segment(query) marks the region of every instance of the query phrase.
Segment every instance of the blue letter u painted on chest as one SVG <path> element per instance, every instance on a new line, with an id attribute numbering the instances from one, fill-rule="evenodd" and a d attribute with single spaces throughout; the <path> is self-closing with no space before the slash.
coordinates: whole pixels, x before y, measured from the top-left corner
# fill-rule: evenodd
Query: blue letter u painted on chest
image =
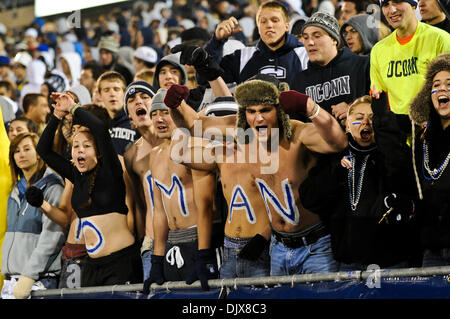
<path id="1" fill-rule="evenodd" d="M 255 180 L 259 187 L 260 192 L 265 204 L 268 215 L 270 220 L 272 220 L 270 210 L 268 204 L 270 202 L 280 216 L 290 224 L 297 225 L 299 221 L 299 212 L 295 202 L 291 186 L 288 181 L 288 179 L 282 180 L 282 189 L 285 203 L 287 207 L 283 206 L 283 205 L 277 197 L 264 180 L 257 178 Z"/>
<path id="2" fill-rule="evenodd" d="M 181 212 L 184 217 L 189 216 L 189 213 L 186 200 L 186 193 L 185 189 L 180 180 L 176 174 L 172 174 L 172 184 L 170 188 L 167 187 L 167 186 L 155 179 L 154 178 L 155 184 L 155 185 L 159 187 L 159 188 L 167 197 L 171 198 L 176 187 L 180 190 L 179 191 L 178 201 Z"/>

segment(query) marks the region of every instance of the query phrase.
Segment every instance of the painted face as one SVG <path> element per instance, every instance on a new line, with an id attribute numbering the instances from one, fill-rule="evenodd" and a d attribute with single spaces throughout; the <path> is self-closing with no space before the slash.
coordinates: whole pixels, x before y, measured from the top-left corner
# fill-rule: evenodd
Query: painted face
<path id="1" fill-rule="evenodd" d="M 29 132 L 29 130 L 26 122 L 18 120 L 14 120 L 16 121 L 11 122 L 10 127 L 9 125 L 8 136 L 8 137 L 11 142 L 14 138 L 15 137 L 21 133 L 25 132 Z"/>
<path id="2" fill-rule="evenodd" d="M 414 9 L 408 2 L 396 0 L 394 1 L 389 1 L 386 5 L 382 6 L 382 11 L 388 22 L 394 29 L 400 28 L 401 29 L 406 29 L 410 24 L 413 20 L 415 16 Z"/>
<path id="3" fill-rule="evenodd" d="M 332 38 L 325 30 L 319 27 L 313 26 L 307 26 L 303 31 L 302 35 L 303 41 L 302 41 L 307 51 L 309 58 L 311 62 L 316 63 L 323 66 L 328 64 L 337 54 L 337 41 Z"/>
<path id="4" fill-rule="evenodd" d="M 182 76 L 180 70 L 174 66 L 170 64 L 167 64 L 162 67 L 161 68 L 159 73 L 158 74 L 158 78 L 160 86 L 160 88 L 164 88 L 169 89 L 171 85 L 176 84 L 180 84 Z"/>
<path id="5" fill-rule="evenodd" d="M 254 106 L 246 106 L 246 117 L 248 125 L 255 131 L 256 135 L 260 141 L 267 141 L 270 137 L 272 127 L 273 128 L 278 128 L 278 120 L 277 116 L 276 107 L 272 105 L 258 105 Z"/>
<path id="6" fill-rule="evenodd" d="M 361 38 L 359 34 L 352 26 L 348 25 L 345 28 L 343 35 L 347 44 L 347 45 L 351 51 L 357 54 L 359 54 L 363 51 L 362 42 Z"/>
<path id="7" fill-rule="evenodd" d="M 136 127 L 147 126 L 151 126 L 151 120 L 150 116 L 149 111 L 151 107 L 152 98 L 146 93 L 142 92 L 138 92 L 133 95 L 128 99 L 127 103 L 127 107 L 128 113 L 133 123 Z"/>
<path id="8" fill-rule="evenodd" d="M 435 109 L 441 118 L 446 120 L 450 120 L 450 71 L 439 71 L 433 79 L 432 86 L 431 98 Z"/>
<path id="9" fill-rule="evenodd" d="M 103 102 L 105 107 L 109 112 L 116 113 L 120 111 L 123 107 L 124 96 L 124 92 L 125 88 L 122 82 L 118 80 L 108 81 L 110 80 L 101 81 L 100 86 L 101 87 L 100 96 Z"/>
<path id="10" fill-rule="evenodd" d="M 263 42 L 270 48 L 273 50 L 276 50 L 284 44 L 284 37 L 285 33 L 289 30 L 289 22 L 285 20 L 285 19 L 280 9 L 263 8 L 260 12 L 257 23 L 259 33 Z"/>
<path id="11" fill-rule="evenodd" d="M 362 103 L 355 106 L 349 115 L 347 121 L 347 129 L 351 134 L 353 138 L 359 145 L 364 146 L 369 146 L 375 142 L 374 133 L 372 123 L 373 112 L 370 104 L 366 103 Z"/>
<path id="12" fill-rule="evenodd" d="M 22 170 L 32 170 L 33 168 L 37 168 L 39 158 L 31 138 L 27 137 L 22 140 L 18 145 L 14 153 L 14 159 L 17 166 Z"/>
<path id="13" fill-rule="evenodd" d="M 95 142 L 91 134 L 88 132 L 80 130 L 78 133 L 73 136 L 72 155 L 72 161 L 80 173 L 87 172 L 93 169 L 97 164 L 97 154 L 96 149 Z"/>
<path id="14" fill-rule="evenodd" d="M 172 119 L 168 110 L 156 110 L 152 112 L 151 113 L 151 119 L 154 127 L 155 127 L 158 137 L 162 139 L 166 139 L 171 138 L 172 131 L 174 127 L 174 124 Z"/>

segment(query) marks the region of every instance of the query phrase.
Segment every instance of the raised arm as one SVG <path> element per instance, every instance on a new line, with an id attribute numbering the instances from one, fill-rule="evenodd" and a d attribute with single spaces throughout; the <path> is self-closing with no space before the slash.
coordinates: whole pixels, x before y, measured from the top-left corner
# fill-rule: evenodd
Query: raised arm
<path id="1" fill-rule="evenodd" d="M 292 90 L 280 92 L 280 104 L 283 110 L 288 114 L 298 112 L 306 114 L 312 122 L 305 124 L 299 135 L 299 137 L 303 143 L 312 151 L 320 153 L 329 153 L 341 151 L 347 146 L 347 138 L 342 128 L 335 118 L 329 113 L 321 109 L 319 105 L 306 95 Z"/>
<path id="2" fill-rule="evenodd" d="M 47 164 L 50 167 L 63 177 L 68 179 L 73 182 L 73 167 L 69 160 L 57 153 L 53 149 L 53 143 L 55 136 L 56 131 L 61 120 L 63 116 L 57 117 L 58 113 L 50 115 L 50 119 L 45 128 L 41 136 L 37 145 L 36 149 L 38 153 Z"/>
<path id="3" fill-rule="evenodd" d="M 170 109 L 170 114 L 176 126 L 180 128 L 187 128 L 191 134 L 195 134 L 195 136 L 202 134 L 209 128 L 215 128 L 220 130 L 224 136 L 227 134 L 227 129 L 234 128 L 236 119 L 235 115 L 232 115 L 220 117 L 201 116 L 186 104 L 184 101 L 188 96 L 190 90 L 185 86 L 173 84 L 167 91 L 164 102 Z"/>

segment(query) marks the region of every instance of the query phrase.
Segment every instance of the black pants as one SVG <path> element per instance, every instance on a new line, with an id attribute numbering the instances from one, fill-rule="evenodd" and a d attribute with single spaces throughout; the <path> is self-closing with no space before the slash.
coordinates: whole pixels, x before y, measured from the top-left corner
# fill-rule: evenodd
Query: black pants
<path id="1" fill-rule="evenodd" d="M 98 258 L 87 257 L 81 280 L 81 287 L 116 285 L 122 285 L 127 283 L 134 284 L 143 282 L 143 278 L 142 261 L 140 255 L 140 248 L 138 242 L 135 242 L 134 244 L 123 249 L 106 256 Z"/>

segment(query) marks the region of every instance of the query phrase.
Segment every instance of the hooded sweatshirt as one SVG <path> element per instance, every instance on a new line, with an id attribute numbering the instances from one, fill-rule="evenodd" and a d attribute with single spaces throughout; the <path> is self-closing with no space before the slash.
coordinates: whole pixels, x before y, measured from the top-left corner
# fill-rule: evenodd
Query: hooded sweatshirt
<path id="1" fill-rule="evenodd" d="M 237 50 L 233 53 L 222 58 L 223 47 L 226 41 L 217 39 L 215 36 L 206 44 L 205 49 L 209 54 L 215 57 L 217 61 L 225 72 L 222 77 L 226 83 L 241 83 L 253 76 L 259 73 L 264 74 L 270 74 L 276 76 L 278 80 L 286 82 L 291 86 L 294 80 L 296 74 L 307 68 L 307 63 L 309 59 L 305 49 L 294 35 L 286 33 L 286 40 L 282 47 L 273 52 L 260 38 L 255 47 L 248 47 Z"/>
<path id="2" fill-rule="evenodd" d="M 60 55 L 60 57 L 65 59 L 67 62 L 69 66 L 71 78 L 70 80 L 69 80 L 66 75 L 66 87 L 70 87 L 78 85 L 81 74 L 82 67 L 82 63 L 81 58 L 79 54 L 75 52 L 65 52 Z M 58 68 L 63 74 L 63 71 L 60 60 L 57 62 Z"/>
<path id="3" fill-rule="evenodd" d="M 162 67 L 165 65 L 170 64 L 174 66 L 179 69 L 182 75 L 181 83 L 179 84 L 183 85 L 187 85 L 188 77 L 186 70 L 184 66 L 185 65 L 180 64 L 180 57 L 181 53 L 176 53 L 178 54 L 170 54 L 162 58 L 160 62 L 156 65 L 154 78 L 153 82 L 153 86 L 157 91 L 160 87 L 159 78 L 158 76 L 160 72 Z"/>
<path id="4" fill-rule="evenodd" d="M 325 66 L 318 65 L 309 61 L 308 65 L 308 69 L 295 76 L 295 80 L 291 88 L 292 89 L 308 95 L 325 110 L 331 113 L 331 106 L 342 102 L 351 103 L 357 98 L 369 94 L 370 86 L 370 61 L 368 56 L 359 56 L 352 52 L 346 47 L 338 50 L 338 55 Z M 301 114 L 293 114 L 290 118 L 304 120 Z"/>
<path id="5" fill-rule="evenodd" d="M 352 26 L 358 33 L 361 38 L 363 54 L 365 55 L 369 55 L 372 48 L 379 40 L 379 28 L 370 27 L 370 21 L 369 19 L 373 16 L 366 14 L 359 14 L 352 17 L 341 27 L 341 31 L 342 39 L 346 42 L 343 34 L 347 26 Z"/>
<path id="6" fill-rule="evenodd" d="M 2 265 L 1 270 L 3 275 L 24 275 L 30 278 L 37 280 L 43 275 L 47 273 L 54 273 L 58 274 L 61 268 L 61 249 L 65 239 L 64 232 L 62 227 L 53 222 L 38 208 L 34 207 L 27 203 L 25 196 L 20 191 L 18 186 L 19 182 L 14 187 L 8 199 L 7 228 L 2 248 Z M 47 168 L 42 179 L 33 185 L 43 189 L 44 199 L 52 205 L 57 207 L 63 190 L 62 181 L 51 169 Z"/>

